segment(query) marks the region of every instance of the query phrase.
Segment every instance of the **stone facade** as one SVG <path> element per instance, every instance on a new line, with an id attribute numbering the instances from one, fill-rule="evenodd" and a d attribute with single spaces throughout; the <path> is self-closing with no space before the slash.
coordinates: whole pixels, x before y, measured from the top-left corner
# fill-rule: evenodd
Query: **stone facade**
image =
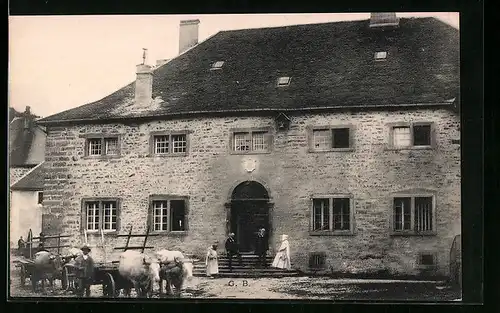
<path id="1" fill-rule="evenodd" d="M 168 234 L 150 238 L 148 244 L 157 248 L 180 249 L 187 253 L 203 255 L 210 244 L 218 241 L 221 248 L 226 235 L 226 203 L 230 201 L 231 192 L 240 182 L 257 181 L 266 187 L 274 205 L 271 210 L 272 229 L 270 243 L 272 251 L 277 246 L 280 234 L 288 234 L 290 238 L 292 265 L 304 271 L 308 266 L 310 252 L 326 252 L 326 268 L 333 271 L 354 272 L 367 272 L 381 270 L 404 274 L 419 274 L 416 264 L 419 252 L 432 253 L 438 262 L 434 273 L 448 274 L 450 248 L 455 235 L 460 234 L 460 145 L 451 141 L 460 139 L 459 116 L 445 109 L 403 110 L 293 115 L 289 130 L 277 131 L 272 117 L 212 117 L 155 121 L 132 125 L 112 124 L 48 127 L 45 161 L 48 170 L 45 182 L 43 228 L 46 233 L 60 232 L 71 235 L 71 244 L 82 244 L 83 236 L 81 225 L 82 198 L 91 197 L 120 197 L 119 233 L 126 233 L 130 225 L 134 225 L 134 233 L 146 231 L 149 206 L 149 196 L 153 194 L 168 194 L 188 197 L 188 231 L 181 234 Z M 436 201 L 435 216 L 436 234 L 431 236 L 391 236 L 392 194 L 398 192 L 412 193 L 420 190 L 433 193 Z M 316 194 L 352 194 L 354 207 L 354 233 L 349 235 L 310 236 L 311 200 Z M 435 145 L 433 149 L 393 151 L 387 148 L 390 122 L 433 122 L 435 126 Z M 308 126 L 337 125 L 352 125 L 354 151 L 314 153 L 308 151 Z M 234 128 L 254 128 L 270 126 L 273 130 L 272 151 L 266 154 L 238 155 L 230 153 L 230 130 Z M 150 132 L 163 130 L 189 130 L 189 150 L 187 156 L 171 157 L 150 157 Z M 89 159 L 84 157 L 85 138 L 81 135 L 100 132 L 121 134 L 121 154 L 119 158 Z M 113 247 L 122 246 L 126 239 L 105 235 L 105 258 L 112 258 Z M 89 244 L 99 246 L 99 236 L 89 235 Z M 104 257 L 101 248 L 97 247 L 92 251 L 98 260 Z M 250 172 L 244 168 L 247 163 L 255 164 L 255 169 Z"/>

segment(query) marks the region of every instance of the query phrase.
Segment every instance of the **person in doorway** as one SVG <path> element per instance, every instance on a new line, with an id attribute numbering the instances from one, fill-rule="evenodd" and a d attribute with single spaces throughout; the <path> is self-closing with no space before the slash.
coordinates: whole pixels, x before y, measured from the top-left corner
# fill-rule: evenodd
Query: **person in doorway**
<path id="1" fill-rule="evenodd" d="M 218 266 L 217 245 L 213 244 L 208 250 L 206 258 L 206 273 L 208 277 L 213 278 L 215 277 L 212 275 L 215 275 L 219 273 L 218 268 Z"/>
<path id="2" fill-rule="evenodd" d="M 267 236 L 265 228 L 260 228 L 257 234 L 255 249 L 255 253 L 257 254 L 258 258 L 258 265 L 264 266 L 265 267 L 267 266 L 266 261 L 266 256 L 268 249 L 268 243 Z"/>
<path id="3" fill-rule="evenodd" d="M 94 276 L 95 267 L 93 259 L 89 254 L 92 250 L 86 244 L 81 248 L 82 254 L 78 256 L 75 260 L 76 266 L 80 269 L 78 272 L 78 278 L 80 282 L 78 288 L 78 296 L 83 297 L 84 293 L 86 297 L 90 297 L 90 287 L 92 284 Z"/>
<path id="4" fill-rule="evenodd" d="M 280 246 L 272 264 L 272 267 L 289 270 L 291 269 L 290 252 L 289 244 L 288 239 L 288 235 L 282 235 L 281 237 L 281 241 Z"/>
<path id="5" fill-rule="evenodd" d="M 232 271 L 232 260 L 233 256 L 237 256 L 239 260 L 239 264 L 242 265 L 242 257 L 239 251 L 239 247 L 234 238 L 235 234 L 234 233 L 230 233 L 225 243 L 225 247 L 228 258 L 229 268 L 230 271 Z"/>

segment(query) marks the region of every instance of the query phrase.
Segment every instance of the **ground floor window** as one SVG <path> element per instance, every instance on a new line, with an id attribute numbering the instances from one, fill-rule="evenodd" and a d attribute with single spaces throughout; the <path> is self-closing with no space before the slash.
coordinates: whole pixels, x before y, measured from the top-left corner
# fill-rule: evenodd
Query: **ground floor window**
<path id="1" fill-rule="evenodd" d="M 399 232 L 403 233 L 406 232 L 425 233 L 434 231 L 435 227 L 434 218 L 434 202 L 432 196 L 404 196 L 399 197 L 395 197 L 393 201 L 393 228 L 394 232 Z"/>
<path id="2" fill-rule="evenodd" d="M 160 196 L 151 197 L 150 221 L 150 225 L 153 231 L 158 232 L 166 232 L 187 231 L 187 199 L 183 198 L 171 198 L 167 196 L 164 197 Z"/>
<path id="3" fill-rule="evenodd" d="M 312 199 L 312 232 L 351 232 L 353 229 L 353 215 L 351 201 L 352 203 L 352 198 L 347 196 L 332 196 L 328 197 L 316 197 Z"/>
<path id="4" fill-rule="evenodd" d="M 119 201 L 118 199 L 87 199 L 83 201 L 83 206 L 84 210 L 83 214 L 84 218 L 84 229 L 88 232 L 96 232 L 100 230 L 110 232 L 118 230 L 118 223 Z"/>

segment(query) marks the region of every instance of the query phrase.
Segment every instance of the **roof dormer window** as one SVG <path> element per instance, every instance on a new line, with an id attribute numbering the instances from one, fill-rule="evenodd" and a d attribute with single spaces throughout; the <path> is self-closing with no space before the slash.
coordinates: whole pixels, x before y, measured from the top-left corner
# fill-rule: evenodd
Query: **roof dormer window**
<path id="1" fill-rule="evenodd" d="M 221 69 L 224 63 L 224 61 L 215 61 L 217 62 L 213 63 L 211 69 L 215 70 L 217 69 Z"/>
<path id="2" fill-rule="evenodd" d="M 278 77 L 277 85 L 278 87 L 282 87 L 287 86 L 290 84 L 291 78 L 292 77 L 280 77 L 279 79 Z"/>
<path id="3" fill-rule="evenodd" d="M 375 60 L 377 61 L 381 61 L 386 59 L 387 57 L 387 52 L 383 51 L 379 52 L 376 52 L 374 56 Z"/>

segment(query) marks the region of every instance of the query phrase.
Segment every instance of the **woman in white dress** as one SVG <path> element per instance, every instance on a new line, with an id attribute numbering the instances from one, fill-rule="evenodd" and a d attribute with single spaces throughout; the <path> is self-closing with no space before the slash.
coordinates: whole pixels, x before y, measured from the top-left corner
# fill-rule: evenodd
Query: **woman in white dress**
<path id="1" fill-rule="evenodd" d="M 213 274 L 214 275 L 219 273 L 218 268 L 218 262 L 217 249 L 217 245 L 212 245 L 208 250 L 206 257 L 206 272 L 207 276 L 213 278 Z"/>
<path id="2" fill-rule="evenodd" d="M 288 235 L 282 235 L 281 238 L 281 242 L 280 247 L 273 261 L 271 266 L 277 268 L 291 270 L 290 251 L 288 239 Z"/>

